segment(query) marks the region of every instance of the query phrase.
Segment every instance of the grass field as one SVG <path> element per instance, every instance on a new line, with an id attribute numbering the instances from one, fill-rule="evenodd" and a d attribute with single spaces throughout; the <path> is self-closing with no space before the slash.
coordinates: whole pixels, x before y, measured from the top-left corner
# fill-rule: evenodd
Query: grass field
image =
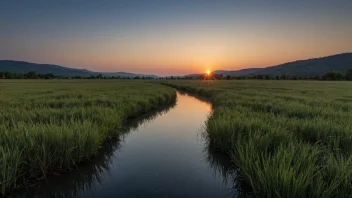
<path id="1" fill-rule="evenodd" d="M 11 191 L 33 180 L 43 177 L 50 173 L 74 167 L 80 161 L 88 159 L 97 153 L 103 142 L 118 135 L 126 119 L 138 116 L 163 104 L 174 102 L 176 95 L 175 91 L 165 86 L 147 83 L 143 81 L 121 80 L 44 80 L 0 80 L 0 185 L 0 195 Z"/>
<path id="2" fill-rule="evenodd" d="M 233 162 L 238 168 L 239 173 L 244 182 L 251 186 L 254 196 L 259 197 L 351 197 L 352 191 L 352 82 L 287 81 L 257 81 L 253 80 L 233 81 L 181 81 L 164 81 L 163 83 L 179 89 L 209 97 L 212 101 L 214 110 L 212 115 L 207 122 L 207 127 L 206 135 L 210 143 L 218 149 L 229 154 Z"/>

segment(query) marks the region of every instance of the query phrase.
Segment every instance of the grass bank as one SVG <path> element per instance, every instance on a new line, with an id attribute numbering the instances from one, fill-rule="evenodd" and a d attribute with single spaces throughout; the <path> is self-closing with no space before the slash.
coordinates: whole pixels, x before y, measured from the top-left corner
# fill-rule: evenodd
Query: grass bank
<path id="1" fill-rule="evenodd" d="M 210 143 L 218 149 L 229 154 L 233 163 L 237 166 L 241 177 L 252 189 L 252 195 L 259 197 L 351 197 L 352 191 L 352 82 L 273 81 L 257 81 L 253 80 L 243 81 L 185 81 L 166 81 L 162 83 L 178 89 L 206 96 L 212 101 L 214 110 L 206 125 L 207 129 L 206 134 Z"/>
<path id="2" fill-rule="evenodd" d="M 106 81 L 100 80 L 1 80 L 0 86 L 0 194 L 8 193 L 17 188 L 54 172 L 74 168 L 80 161 L 88 159 L 95 155 L 103 143 L 109 139 L 118 135 L 126 119 L 136 117 L 160 106 L 175 101 L 176 95 L 175 91 L 165 86 L 147 83 L 143 81 L 121 80 Z"/>

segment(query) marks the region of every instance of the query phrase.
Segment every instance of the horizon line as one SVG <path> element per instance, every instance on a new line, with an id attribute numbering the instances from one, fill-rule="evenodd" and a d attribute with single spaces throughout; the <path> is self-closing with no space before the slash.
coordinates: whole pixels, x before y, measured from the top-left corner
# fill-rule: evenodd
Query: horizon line
<path id="1" fill-rule="evenodd" d="M 67 68 L 69 69 L 84 70 L 91 72 L 98 73 L 126 73 L 142 75 L 151 76 L 161 77 L 182 76 L 190 75 L 203 74 L 207 72 L 197 73 L 190 73 L 192 72 L 182 75 L 162 75 L 164 76 L 153 74 L 145 74 L 130 72 L 125 70 L 123 71 L 115 71 L 111 72 L 99 71 L 95 71 L 83 68 L 74 67 L 70 66 L 65 66 L 57 64 L 51 63 L 41 63 L 25 61 L 25 60 L 2 59 L 1 61 L 8 61 L 21 62 L 34 64 L 41 65 L 49 65 Z M 272 67 L 278 66 L 284 64 L 291 63 L 308 60 L 316 59 L 334 56 L 339 55 L 348 54 L 352 54 L 352 52 L 345 52 L 341 53 L 335 54 L 330 55 L 317 57 L 313 57 L 306 59 L 299 59 L 286 62 L 274 65 L 261 67 L 251 67 L 241 68 L 233 70 L 219 69 L 210 72 L 212 73 L 216 71 L 222 70 L 225 71 L 238 71 L 248 69 L 262 68 L 263 69 L 267 68 Z"/>

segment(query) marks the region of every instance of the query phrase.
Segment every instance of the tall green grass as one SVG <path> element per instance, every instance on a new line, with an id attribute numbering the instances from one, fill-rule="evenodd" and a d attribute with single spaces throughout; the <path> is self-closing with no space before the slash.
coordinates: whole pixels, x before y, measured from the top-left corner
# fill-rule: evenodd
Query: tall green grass
<path id="1" fill-rule="evenodd" d="M 211 145 L 221 151 L 229 154 L 233 164 L 237 166 L 240 176 L 252 189 L 251 193 L 258 197 L 352 197 L 352 82 L 344 82 L 263 81 L 247 80 L 249 81 L 214 81 L 210 83 L 203 83 L 199 81 L 166 81 L 162 83 L 182 90 L 206 96 L 212 101 L 214 110 L 206 125 L 206 137 Z"/>
<path id="2" fill-rule="evenodd" d="M 96 154 L 103 142 L 115 136 L 119 135 L 126 119 L 133 118 L 160 106 L 175 101 L 176 95 L 175 91 L 167 87 L 142 81 L 118 80 L 114 81 L 70 80 L 19 80 L 15 81 L 0 81 L 0 191 L 2 195 L 28 183 L 46 176 L 52 172 L 64 170 L 75 167 L 77 163 L 90 158 Z"/>
<path id="3" fill-rule="evenodd" d="M 173 108 L 176 103 L 172 102 L 171 104 L 166 104 L 157 109 L 142 115 L 134 119 L 128 119 L 126 123 L 124 123 L 123 129 L 119 131 L 119 135 L 115 138 L 112 139 L 101 145 L 99 152 L 91 159 L 80 164 L 78 168 L 80 170 L 64 173 L 58 177 L 49 177 L 43 182 L 39 182 L 39 184 L 29 188 L 24 188 L 20 189 L 10 196 L 17 197 L 25 197 L 29 195 L 32 197 L 83 197 L 88 194 L 101 183 L 103 175 L 110 174 L 110 169 L 115 157 L 116 151 L 120 150 L 125 137 L 132 131 L 134 131 L 142 124 L 150 122 L 160 115 L 166 113 L 169 109 Z M 67 183 L 62 184 L 63 180 Z"/>

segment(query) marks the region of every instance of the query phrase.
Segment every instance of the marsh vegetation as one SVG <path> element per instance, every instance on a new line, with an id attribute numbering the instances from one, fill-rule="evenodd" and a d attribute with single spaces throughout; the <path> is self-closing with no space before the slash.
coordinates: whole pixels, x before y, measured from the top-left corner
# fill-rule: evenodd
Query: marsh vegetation
<path id="1" fill-rule="evenodd" d="M 79 164 L 78 169 L 68 172 L 64 172 L 59 175 L 50 176 L 35 186 L 27 189 L 23 188 L 21 193 L 15 194 L 21 197 L 141 197 L 168 197 L 173 198 L 184 197 L 188 198 L 199 197 L 209 198 L 220 197 L 233 197 L 237 192 L 233 189 L 232 176 L 227 159 L 223 159 L 209 148 L 207 143 L 200 134 L 211 110 L 211 105 L 184 94 L 177 94 L 177 102 L 158 110 L 141 116 L 126 125 L 130 126 L 121 131 L 118 137 L 106 143 L 92 159 Z"/>
<path id="2" fill-rule="evenodd" d="M 252 194 L 257 197 L 349 197 L 352 193 L 352 84 L 348 82 L 323 82 L 301 81 L 248 81 L 215 81 L 211 83 L 199 81 L 167 81 L 163 83 L 181 90 L 207 96 L 213 102 L 213 113 L 206 125 L 206 135 L 209 142 L 220 151 L 228 154 L 232 162 L 237 168 L 242 180 L 251 187 Z"/>
<path id="3" fill-rule="evenodd" d="M 95 155 L 104 142 L 120 134 L 124 123 L 127 119 L 136 117 L 163 104 L 174 102 L 176 97 L 175 91 L 167 87 L 143 82 L 129 81 L 96 81 L 82 80 L 78 81 L 70 80 L 51 80 L 19 81 L 14 80 L 10 81 L 0 81 L 0 184 L 0 193 L 5 194 L 17 188 L 52 174 L 75 167 L 78 163 Z"/>
<path id="4" fill-rule="evenodd" d="M 166 113 L 176 105 L 173 101 L 171 104 L 163 105 L 157 109 L 127 121 L 119 132 L 118 136 L 115 137 L 104 143 L 96 154 L 90 159 L 84 161 L 78 165 L 77 169 L 61 172 L 60 175 L 50 175 L 44 180 L 38 181 L 35 185 L 18 189 L 13 196 L 16 197 L 80 197 L 86 197 L 95 191 L 106 179 L 107 175 L 111 175 L 111 172 L 117 167 L 113 164 L 120 161 L 120 157 L 116 155 L 124 149 L 126 139 L 130 134 L 132 132 L 136 132 L 141 126 L 151 122 L 159 116 L 161 116 Z"/>
<path id="5" fill-rule="evenodd" d="M 163 84 L 208 98 L 212 104 L 213 112 L 206 122 L 204 135 L 206 139 L 206 158 L 212 168 L 222 175 L 222 178 L 235 180 L 233 185 L 242 184 L 249 186 L 250 192 L 236 193 L 258 197 L 349 197 L 352 193 L 352 84 L 348 82 L 290 81 L 257 81 L 253 80 L 233 81 L 210 81 L 180 80 L 178 81 L 162 81 Z M 20 187 L 27 186 L 49 175 L 54 175 L 68 169 L 73 169 L 80 163 L 97 155 L 103 143 L 114 137 L 120 137 L 123 133 L 126 120 L 137 117 L 164 104 L 175 103 L 176 94 L 173 89 L 154 82 L 127 80 L 98 81 L 86 80 L 11 80 L 0 82 L 0 180 L 1 194 L 6 194 Z M 151 145 L 151 149 L 157 148 L 161 152 L 162 145 L 172 150 L 165 156 L 171 156 L 171 152 L 177 152 L 166 162 L 162 152 L 159 156 L 159 170 L 164 170 L 163 163 L 174 160 L 176 164 L 182 163 L 184 159 L 178 157 L 187 156 L 196 148 L 187 144 L 191 138 L 188 126 L 181 123 L 197 123 L 196 118 L 206 119 L 204 112 L 192 108 L 195 104 L 189 103 L 182 106 L 175 115 L 180 116 L 183 112 L 187 112 L 184 116 L 161 121 L 152 131 L 161 130 L 160 126 L 169 123 L 179 131 L 176 136 L 162 138 L 166 130 L 160 131 Z M 221 166 L 227 162 L 218 162 L 215 151 L 226 154 L 230 161 L 229 165 Z M 152 140 L 149 133 L 145 133 L 141 141 Z M 177 177 L 182 184 L 187 175 Z M 75 194 L 78 190 L 63 192 L 53 192 Z M 177 136 L 184 137 L 176 144 Z M 99 180 L 100 174 L 91 176 Z M 189 156 L 186 164 L 195 156 Z M 185 118 L 192 111 L 191 118 Z M 164 145 L 166 139 L 171 142 Z M 171 165 L 168 170 L 172 174 Z M 138 164 L 132 160 L 131 164 Z M 157 164 L 149 167 L 158 167 Z"/>

